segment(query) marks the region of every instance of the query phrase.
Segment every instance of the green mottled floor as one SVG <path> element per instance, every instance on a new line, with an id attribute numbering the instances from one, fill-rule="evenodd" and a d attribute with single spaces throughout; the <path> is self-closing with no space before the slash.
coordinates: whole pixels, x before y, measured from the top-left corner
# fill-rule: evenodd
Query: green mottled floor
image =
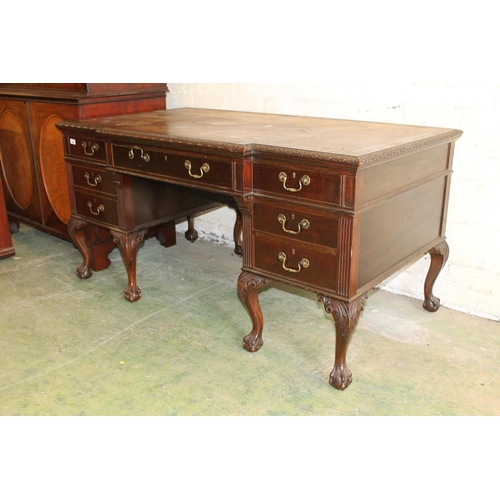
<path id="1" fill-rule="evenodd" d="M 87 280 L 79 280 L 74 271 L 81 262 L 80 253 L 69 243 L 23 225 L 19 233 L 13 235 L 16 257 L 0 261 L 0 415 L 500 415 L 500 324 L 442 308 L 434 315 L 423 310 L 420 301 L 380 291 L 370 296 L 347 355 L 354 381 L 344 393 L 333 389 L 327 382 L 334 356 L 334 325 L 313 294 L 279 285 L 261 289 L 260 298 L 265 321 L 264 346 L 259 352 L 250 354 L 241 348 L 241 338 L 249 332 L 252 324 L 236 293 L 236 281 L 242 261 L 229 248 L 204 241 L 188 242 L 179 234 L 177 246 L 165 249 L 154 239 L 146 241 L 138 254 L 138 280 L 144 294 L 140 302 L 130 304 L 122 296 L 126 276 L 118 251 L 112 251 L 112 266 Z"/>

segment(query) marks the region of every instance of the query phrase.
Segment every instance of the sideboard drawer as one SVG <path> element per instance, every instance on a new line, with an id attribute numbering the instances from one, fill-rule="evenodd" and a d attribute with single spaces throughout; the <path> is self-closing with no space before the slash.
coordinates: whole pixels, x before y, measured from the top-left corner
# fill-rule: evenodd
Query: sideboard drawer
<path id="1" fill-rule="evenodd" d="M 116 194 L 116 188 L 114 182 L 114 178 L 113 174 L 103 169 L 97 167 L 91 166 L 72 165 L 73 181 L 75 187 L 82 187 L 86 189 L 94 191 L 97 193 L 106 193 L 114 195 Z"/>
<path id="2" fill-rule="evenodd" d="M 194 181 L 202 185 L 209 185 L 228 189 L 232 189 L 232 163 L 223 161 L 197 157 L 187 154 L 172 154 L 151 149 L 145 149 L 135 146 L 112 145 L 113 165 L 117 167 L 148 173 L 168 179 L 173 177 L 181 180 Z"/>
<path id="3" fill-rule="evenodd" d="M 285 208 L 265 203 L 255 203 L 254 207 L 253 228 L 258 231 L 270 233 L 279 236 L 285 236 L 300 241 L 312 243 L 335 249 L 338 247 L 338 229 L 339 223 L 338 218 L 330 214 L 320 215 L 315 214 L 305 211 L 300 208 L 295 209 Z"/>
<path id="4" fill-rule="evenodd" d="M 308 170 L 306 166 L 299 168 L 292 166 L 277 165 L 262 163 L 255 163 L 253 170 L 253 185 L 254 191 L 261 192 L 267 192 L 271 194 L 277 194 L 281 196 L 290 196 L 298 200 L 316 201 L 341 206 L 341 175 L 324 173 Z"/>
<path id="5" fill-rule="evenodd" d="M 65 136 L 67 143 L 67 148 L 69 155 L 78 158 L 83 158 L 90 160 L 102 162 L 106 162 L 107 160 L 105 141 L 82 137 L 77 137 L 69 135 Z"/>
<path id="6" fill-rule="evenodd" d="M 269 272 L 282 277 L 303 283 L 336 291 L 337 287 L 338 258 L 336 251 L 321 251 L 284 240 L 255 236 L 255 267 L 263 271 Z"/>
<path id="7" fill-rule="evenodd" d="M 118 226 L 117 204 L 116 200 L 102 196 L 94 195 L 84 191 L 74 190 L 77 214 L 86 218 L 90 218 L 97 224 L 100 222 L 116 226 Z"/>

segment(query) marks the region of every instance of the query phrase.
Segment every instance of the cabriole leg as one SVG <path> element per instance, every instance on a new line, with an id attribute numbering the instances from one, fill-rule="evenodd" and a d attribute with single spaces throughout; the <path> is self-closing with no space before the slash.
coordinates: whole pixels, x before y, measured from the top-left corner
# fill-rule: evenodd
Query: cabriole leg
<path id="1" fill-rule="evenodd" d="M 91 253 L 87 245 L 85 232 L 85 228 L 90 224 L 87 222 L 71 217 L 68 226 L 68 232 L 74 244 L 80 252 L 83 258 L 83 262 L 81 266 L 77 268 L 76 272 L 78 277 L 81 279 L 87 279 L 91 277 L 93 273 L 91 266 Z"/>
<path id="2" fill-rule="evenodd" d="M 347 366 L 346 359 L 347 349 L 361 313 L 364 308 L 364 295 L 351 302 L 346 302 L 323 296 L 318 293 L 318 300 L 323 302 L 326 312 L 332 315 L 335 323 L 336 333 L 335 362 L 333 369 L 329 377 L 329 383 L 335 388 L 339 390 L 344 390 L 352 383 L 352 374 Z"/>
<path id="3" fill-rule="evenodd" d="M 431 258 L 430 266 L 424 285 L 424 297 L 423 308 L 430 312 L 436 312 L 440 306 L 440 300 L 433 295 L 433 286 L 440 272 L 446 263 L 449 255 L 449 247 L 446 241 L 443 242 L 429 250 L 429 254 Z"/>
<path id="4" fill-rule="evenodd" d="M 245 271 L 243 271 L 238 278 L 237 288 L 239 297 L 245 304 L 248 310 L 252 320 L 252 330 L 248 335 L 244 337 L 242 342 L 243 348 L 250 352 L 254 352 L 260 349 L 263 344 L 262 336 L 263 326 L 263 317 L 258 298 L 258 289 L 269 281 L 268 279 Z"/>
<path id="5" fill-rule="evenodd" d="M 195 228 L 194 225 L 194 217 L 190 216 L 187 216 L 188 230 L 184 233 L 185 237 L 187 240 L 192 242 L 196 241 L 198 237 L 198 233 Z"/>
<path id="6" fill-rule="evenodd" d="M 113 237 L 113 241 L 117 244 L 128 275 L 128 284 L 124 291 L 124 295 L 127 300 L 131 302 L 135 302 L 141 298 L 141 289 L 138 287 L 136 277 L 136 261 L 138 246 L 143 239 L 146 231 L 141 231 L 129 233 L 123 233 L 115 231 L 110 231 Z"/>
<path id="7" fill-rule="evenodd" d="M 241 211 L 239 209 L 235 209 L 236 215 L 235 223 L 233 231 L 233 235 L 235 247 L 234 253 L 237 255 L 242 256 L 243 254 L 242 231 L 242 226 L 243 222 L 242 215 Z"/>

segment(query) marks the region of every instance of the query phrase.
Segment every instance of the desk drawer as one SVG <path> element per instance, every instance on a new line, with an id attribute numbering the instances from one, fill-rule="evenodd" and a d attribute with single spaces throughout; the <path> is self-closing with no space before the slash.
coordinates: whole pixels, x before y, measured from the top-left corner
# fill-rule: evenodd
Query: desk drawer
<path id="1" fill-rule="evenodd" d="M 197 157 L 187 154 L 172 154 L 167 152 L 141 148 L 136 146 L 127 146 L 113 145 L 113 166 L 152 174 L 156 177 L 173 178 L 189 181 L 195 182 L 201 186 L 205 185 L 232 189 L 232 163 L 228 162 Z"/>
<path id="2" fill-rule="evenodd" d="M 266 232 L 280 236 L 285 236 L 298 241 L 313 243 L 335 249 L 338 247 L 338 229 L 339 223 L 338 218 L 330 214 L 320 215 L 314 214 L 303 210 L 299 208 L 295 209 L 284 208 L 265 203 L 254 203 L 254 209 L 253 228 L 258 231 Z"/>
<path id="3" fill-rule="evenodd" d="M 336 252 L 324 252 L 284 240 L 267 238 L 260 236 L 255 236 L 255 268 L 266 271 L 285 278 L 306 284 L 336 291 L 337 287 L 338 260 Z"/>
<path id="4" fill-rule="evenodd" d="M 253 186 L 255 191 L 266 192 L 283 196 L 288 196 L 296 200 L 315 201 L 341 206 L 341 175 L 315 172 L 307 169 L 307 166 L 302 167 L 290 166 L 283 166 L 264 163 L 255 163 L 253 171 Z"/>
<path id="5" fill-rule="evenodd" d="M 84 158 L 90 160 L 104 162 L 108 161 L 107 160 L 105 141 L 82 137 L 77 137 L 70 135 L 65 135 L 65 139 L 67 142 L 67 148 L 69 155 L 78 158 Z"/>
<path id="6" fill-rule="evenodd" d="M 84 191 L 74 190 L 77 214 L 92 220 L 97 224 L 100 222 L 116 226 L 118 226 L 117 204 L 116 200 L 86 192 Z"/>
<path id="7" fill-rule="evenodd" d="M 106 193 L 115 195 L 116 191 L 113 174 L 97 167 L 91 166 L 72 165 L 73 179 L 73 183 L 75 187 L 82 187 L 88 190 L 94 191 L 97 193 Z"/>

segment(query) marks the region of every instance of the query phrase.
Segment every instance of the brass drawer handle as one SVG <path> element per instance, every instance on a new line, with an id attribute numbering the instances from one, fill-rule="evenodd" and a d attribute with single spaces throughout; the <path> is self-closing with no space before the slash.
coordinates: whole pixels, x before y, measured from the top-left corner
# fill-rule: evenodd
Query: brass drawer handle
<path id="1" fill-rule="evenodd" d="M 278 216 L 278 220 L 281 225 L 284 232 L 296 235 L 300 233 L 302 229 L 307 229 L 310 227 L 310 223 L 307 219 L 303 219 L 298 225 L 298 230 L 290 230 L 285 228 L 285 225 L 287 220 L 285 216 L 286 215 L 281 214 Z"/>
<path id="2" fill-rule="evenodd" d="M 186 160 L 184 165 L 188 171 L 188 174 L 193 178 L 194 178 L 198 179 L 203 177 L 204 173 L 208 173 L 210 169 L 210 167 L 207 163 L 203 163 L 200 170 L 200 175 L 193 174 L 191 171 L 192 163 L 188 160 Z"/>
<path id="3" fill-rule="evenodd" d="M 307 186 L 310 184 L 310 180 L 309 176 L 305 175 L 303 175 L 301 179 L 299 181 L 299 188 L 295 188 L 287 187 L 286 184 L 287 178 L 288 178 L 286 173 L 284 172 L 280 172 L 279 175 L 279 181 L 283 183 L 283 185 L 284 189 L 290 192 L 299 192 L 304 187 L 302 186 Z"/>
<path id="4" fill-rule="evenodd" d="M 98 215 L 105 210 L 105 207 L 101 204 L 99 204 L 96 210 L 97 211 L 93 211 L 93 203 L 90 201 L 88 201 L 87 206 L 88 206 L 91 213 L 91 214 L 96 215 Z"/>
<path id="5" fill-rule="evenodd" d="M 303 268 L 308 268 L 310 264 L 309 260 L 304 258 L 298 263 L 298 269 L 295 269 L 286 267 L 285 263 L 287 259 L 287 255 L 283 252 L 279 252 L 278 258 L 282 263 L 282 265 L 283 269 L 287 271 L 292 273 L 296 273 L 300 272 Z"/>
<path id="6" fill-rule="evenodd" d="M 90 175 L 87 171 L 84 175 L 88 185 L 92 187 L 96 187 L 102 180 L 101 176 L 99 175 L 95 176 L 93 182 L 90 182 Z"/>
<path id="7" fill-rule="evenodd" d="M 144 153 L 143 149 L 139 147 L 135 146 L 133 146 L 128 153 L 128 155 L 129 159 L 133 160 L 135 156 L 134 151 L 135 150 L 139 150 L 140 152 L 140 156 L 145 162 L 149 162 L 150 160 L 150 156 L 148 153 Z"/>
<path id="8" fill-rule="evenodd" d="M 93 156 L 94 155 L 97 150 L 98 152 L 99 147 L 97 143 L 95 143 L 91 146 L 90 147 L 90 151 L 87 151 L 87 143 L 84 141 L 82 141 L 82 147 L 85 154 L 85 155 L 89 156 Z"/>

